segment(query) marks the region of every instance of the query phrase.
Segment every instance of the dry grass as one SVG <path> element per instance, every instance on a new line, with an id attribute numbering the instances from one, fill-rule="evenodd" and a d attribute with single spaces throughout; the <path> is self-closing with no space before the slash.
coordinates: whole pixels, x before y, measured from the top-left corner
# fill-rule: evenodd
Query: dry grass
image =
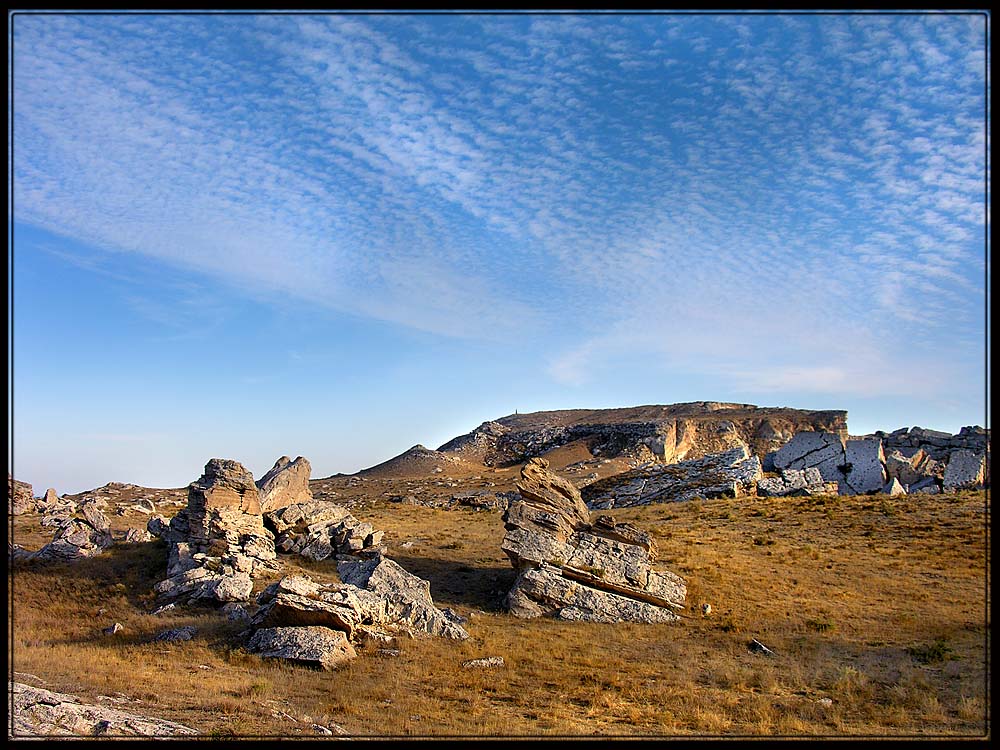
<path id="1" fill-rule="evenodd" d="M 354 513 L 386 531 L 390 557 L 430 582 L 435 602 L 471 616 L 465 643 L 428 639 L 403 640 L 398 657 L 379 656 L 372 647 L 338 672 L 321 672 L 262 660 L 238 649 L 240 627 L 205 609 L 152 616 L 151 586 L 164 577 L 166 552 L 161 542 L 119 547 L 96 559 L 69 565 L 24 565 L 9 576 L 13 623 L 8 649 L 15 670 L 39 676 L 48 687 L 93 700 L 119 692 L 136 701 L 121 707 L 189 724 L 210 737 L 313 734 L 312 723 L 337 724 L 357 736 L 553 736 L 922 735 L 981 736 L 987 731 L 986 652 L 989 636 L 985 566 L 988 502 L 983 493 L 895 498 L 849 497 L 720 500 L 620 510 L 614 514 L 656 534 L 662 565 L 688 579 L 688 611 L 675 625 L 614 625 L 517 620 L 502 612 L 502 598 L 514 575 L 499 546 L 505 532 L 498 513 L 393 505 L 381 497 L 392 488 L 383 482 Z M 199 630 L 190 643 L 149 644 L 157 632 L 190 624 Z M 335 578 L 333 563 L 286 559 L 289 569 Z M 491 670 L 463 670 L 462 660 L 501 655 L 506 666 Z M 750 653 L 745 646 L 754 637 L 775 651 L 774 658 Z M 117 620 L 125 633 L 109 639 L 99 629 Z M 710 602 L 712 614 L 703 618 L 697 607 Z M 138 524 L 117 516 L 111 523 Z"/>

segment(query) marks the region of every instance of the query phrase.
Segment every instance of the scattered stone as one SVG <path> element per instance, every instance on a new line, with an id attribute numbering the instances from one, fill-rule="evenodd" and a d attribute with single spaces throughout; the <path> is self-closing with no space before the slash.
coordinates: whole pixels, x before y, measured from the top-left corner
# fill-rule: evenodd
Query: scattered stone
<path id="1" fill-rule="evenodd" d="M 250 619 L 250 615 L 246 608 L 240 604 L 235 602 L 231 602 L 226 604 L 221 608 L 221 612 L 226 616 L 228 621 L 235 622 L 245 621 Z"/>
<path id="2" fill-rule="evenodd" d="M 470 669 L 486 669 L 503 667 L 505 664 L 503 657 L 496 656 L 485 657 L 467 660 L 462 662 L 463 668 Z"/>
<path id="3" fill-rule="evenodd" d="M 83 704 L 74 696 L 54 692 L 20 683 L 10 682 L 9 687 L 12 712 L 8 738 L 57 736 L 74 737 L 95 736 L 99 734 L 109 736 L 138 736 L 159 737 L 177 735 L 196 735 L 196 730 L 177 723 L 155 718 L 140 716 L 109 707 Z"/>
<path id="4" fill-rule="evenodd" d="M 507 532 L 502 545 L 519 576 L 505 598 L 508 609 L 517 617 L 554 616 L 568 620 L 666 622 L 679 619 L 671 608 L 681 608 L 685 593 L 685 581 L 672 573 L 651 569 L 656 555 L 655 543 L 648 534 L 631 525 L 617 522 L 609 516 L 600 516 L 592 523 L 578 491 L 568 482 L 548 471 L 548 462 L 543 459 L 531 459 L 524 465 L 519 483 L 520 501 L 511 504 L 503 517 Z"/>
<path id="5" fill-rule="evenodd" d="M 178 628 L 167 630 L 160 633 L 154 637 L 152 642 L 173 642 L 190 641 L 197 632 L 196 628 L 192 626 L 183 626 Z"/>
<path id="6" fill-rule="evenodd" d="M 920 481 L 907 487 L 908 494 L 938 494 L 942 491 L 938 481 L 935 477 L 928 477 Z"/>
<path id="7" fill-rule="evenodd" d="M 357 654 L 344 632 L 319 625 L 261 628 L 253 634 L 247 646 L 248 652 L 260 654 L 263 658 L 277 658 L 300 664 L 332 670 L 355 658 Z"/>
<path id="8" fill-rule="evenodd" d="M 122 541 L 126 544 L 133 544 L 144 543 L 152 540 L 153 536 L 146 530 L 142 530 L 131 528 L 126 531 Z"/>
<path id="9" fill-rule="evenodd" d="M 256 484 L 260 495 L 261 510 L 265 513 L 292 505 L 311 502 L 313 498 L 309 485 L 311 466 L 308 460 L 300 456 L 292 462 L 288 456 L 281 456 L 272 467 Z"/>
<path id="10" fill-rule="evenodd" d="M 115 635 L 123 630 L 123 627 L 120 623 L 116 622 L 114 624 L 108 627 L 102 629 L 102 634 L 106 636 L 110 636 Z"/>
<path id="11" fill-rule="evenodd" d="M 704 603 L 701 605 L 701 609 L 703 617 L 708 617 L 712 611 L 712 606 L 708 603 Z"/>
<path id="12" fill-rule="evenodd" d="M 375 651 L 375 655 L 388 658 L 394 658 L 399 657 L 401 653 L 400 649 L 390 648 L 380 648 Z"/>

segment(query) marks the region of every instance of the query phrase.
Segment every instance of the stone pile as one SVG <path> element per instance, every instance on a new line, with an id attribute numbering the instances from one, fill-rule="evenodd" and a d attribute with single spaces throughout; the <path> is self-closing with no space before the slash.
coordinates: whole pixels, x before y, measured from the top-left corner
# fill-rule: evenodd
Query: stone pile
<path id="1" fill-rule="evenodd" d="M 93 501 L 79 505 L 78 514 L 68 518 L 61 523 L 53 540 L 35 552 L 25 552 L 19 549 L 15 556 L 19 559 L 48 561 L 53 560 L 69 561 L 98 555 L 113 544 L 113 538 L 108 520 Z"/>
<path id="2" fill-rule="evenodd" d="M 390 643 L 399 633 L 411 636 L 429 635 L 464 640 L 469 636 L 449 611 L 438 609 L 433 603 L 428 582 L 410 574 L 389 558 L 378 555 L 369 560 L 346 559 L 337 564 L 341 582 L 317 582 L 304 575 L 287 576 L 265 589 L 256 599 L 260 607 L 249 621 L 253 634 L 248 643 L 248 650 L 266 656 L 331 668 L 355 656 L 355 645 L 369 642 Z"/>
<path id="3" fill-rule="evenodd" d="M 314 500 L 295 504 L 265 513 L 265 523 L 276 533 L 275 546 L 278 551 L 289 553 L 297 553 L 313 561 L 323 560 L 332 556 L 347 555 L 368 558 L 379 554 L 384 548 L 382 542 L 384 532 L 376 530 L 371 524 L 358 520 L 343 507 L 328 501 Z"/>
<path id="4" fill-rule="evenodd" d="M 149 532 L 164 539 L 169 545 L 167 578 L 153 588 L 161 597 L 172 598 L 187 596 L 189 600 L 206 600 L 220 602 L 247 601 L 252 593 L 254 576 L 277 570 L 273 537 L 263 524 L 257 487 L 250 472 L 234 460 L 212 459 L 206 464 L 204 475 L 189 486 L 187 507 L 176 514 L 166 527 L 160 517 L 153 517 L 146 526 Z"/>
<path id="5" fill-rule="evenodd" d="M 589 508 L 600 509 L 645 505 L 656 502 L 678 502 L 697 498 L 738 497 L 752 491 L 755 482 L 762 477 L 761 462 L 757 457 L 751 455 L 744 445 L 727 451 L 669 465 L 653 463 L 597 481 L 583 489 Z"/>
<path id="6" fill-rule="evenodd" d="M 506 599 L 509 610 L 517 617 L 555 616 L 562 619 L 604 622 L 634 621 L 651 623 L 676 621 L 678 617 L 673 610 L 682 608 L 686 590 L 685 581 L 671 572 L 653 570 L 656 553 L 655 544 L 648 534 L 633 526 L 603 515 L 591 522 L 590 513 L 579 492 L 571 483 L 548 471 L 548 461 L 536 458 L 525 463 L 518 483 L 519 499 L 511 503 L 503 517 L 507 531 L 502 546 L 517 572 L 517 578 Z"/>

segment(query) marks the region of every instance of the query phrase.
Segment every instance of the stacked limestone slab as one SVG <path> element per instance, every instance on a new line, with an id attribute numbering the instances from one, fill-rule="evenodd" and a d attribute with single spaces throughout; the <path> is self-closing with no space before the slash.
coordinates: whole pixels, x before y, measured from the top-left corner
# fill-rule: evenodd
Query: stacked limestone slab
<path id="1" fill-rule="evenodd" d="M 592 522 L 589 511 L 575 487 L 567 481 L 548 471 L 547 460 L 535 458 L 526 462 L 517 485 L 521 498 L 512 502 L 504 515 L 506 533 L 502 546 L 519 575 L 505 600 L 509 610 L 518 617 L 554 616 L 561 619 L 606 622 L 632 621 L 652 623 L 677 621 L 674 610 L 682 607 L 686 592 L 685 581 L 671 572 L 653 570 L 656 553 L 655 544 L 648 534 L 631 525 L 617 522 L 609 516 L 601 516 Z"/>

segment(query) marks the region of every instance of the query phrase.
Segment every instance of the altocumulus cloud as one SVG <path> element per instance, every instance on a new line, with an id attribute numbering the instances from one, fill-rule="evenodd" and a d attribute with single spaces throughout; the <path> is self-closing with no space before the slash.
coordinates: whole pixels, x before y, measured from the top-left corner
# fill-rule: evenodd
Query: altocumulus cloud
<path id="1" fill-rule="evenodd" d="M 245 286 L 449 336 L 477 338 L 522 335 L 555 348 L 548 373 L 560 382 L 577 383 L 624 352 L 646 354 L 666 370 L 714 372 L 739 387 L 762 391 L 792 387 L 870 394 L 901 364 L 921 371 L 928 390 L 977 370 L 982 360 L 985 28 L 982 15 L 711 16 L 358 16 L 249 16 L 17 16 L 15 23 L 15 219 L 113 250 L 140 253 Z"/>

